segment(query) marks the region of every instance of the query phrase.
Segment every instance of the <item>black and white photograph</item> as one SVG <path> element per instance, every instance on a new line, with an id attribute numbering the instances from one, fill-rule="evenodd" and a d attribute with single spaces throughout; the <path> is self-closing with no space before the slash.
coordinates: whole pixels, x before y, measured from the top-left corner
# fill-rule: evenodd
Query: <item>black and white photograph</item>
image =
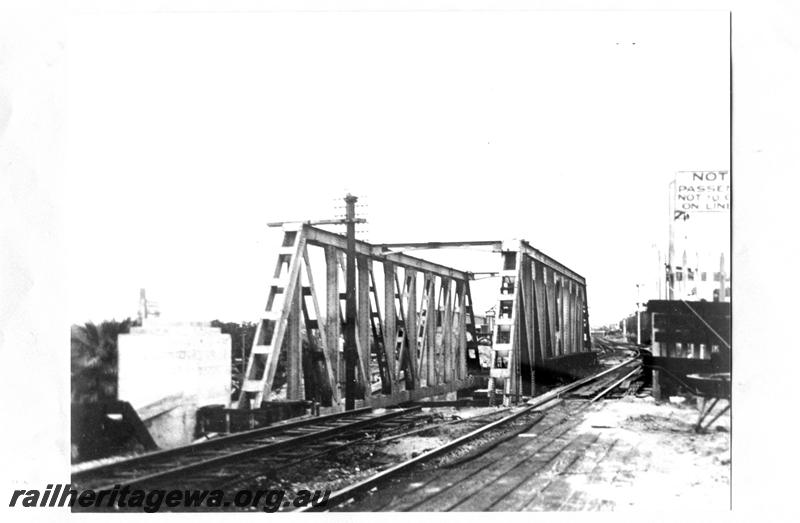
<path id="1" fill-rule="evenodd" d="M 725 518 L 760 504 L 756 476 L 737 468 L 779 457 L 778 441 L 764 440 L 769 420 L 788 416 L 761 394 L 791 390 L 791 362 L 779 360 L 792 342 L 768 343 L 755 316 L 775 309 L 774 324 L 792 324 L 781 305 L 759 296 L 756 262 L 768 257 L 757 245 L 793 243 L 790 234 L 747 222 L 775 218 L 768 195 L 792 190 L 756 173 L 755 158 L 778 165 L 762 136 L 777 136 L 736 101 L 753 94 L 760 75 L 736 76 L 741 68 L 763 63 L 754 46 L 771 44 L 791 74 L 770 86 L 776 99 L 796 77 L 798 10 L 782 4 L 786 17 L 709 1 L 699 5 L 526 2 L 283 2 L 175 3 L 80 3 L 37 10 L 10 4 L 0 23 L 0 155 L 3 211 L 2 326 L 6 473 L 2 492 L 12 519 L 103 514 L 215 513 L 225 517 L 284 512 L 537 512 L 633 514 L 679 512 L 694 521 L 710 511 Z M 737 150 L 739 125 L 754 143 Z M 758 357 L 777 368 L 755 371 Z"/>

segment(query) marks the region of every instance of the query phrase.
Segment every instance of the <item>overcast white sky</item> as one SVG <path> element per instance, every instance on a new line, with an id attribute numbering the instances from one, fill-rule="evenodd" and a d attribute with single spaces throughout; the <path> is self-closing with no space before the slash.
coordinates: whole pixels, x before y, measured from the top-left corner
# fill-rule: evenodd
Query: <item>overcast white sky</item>
<path id="1" fill-rule="evenodd" d="M 167 316 L 176 319 L 254 319 L 263 306 L 265 285 L 274 260 L 275 239 L 265 228 L 266 221 L 331 217 L 336 199 L 349 190 L 367 201 L 368 237 L 372 242 L 523 238 L 586 277 L 593 323 L 614 321 L 633 309 L 636 282 L 654 282 L 657 250 L 667 242 L 667 185 L 676 170 L 729 168 L 729 57 L 727 12 L 540 12 L 246 13 L 85 15 L 72 18 L 67 37 L 66 230 L 73 321 L 135 315 L 139 287 L 145 287 Z M 454 264 L 463 269 L 488 270 L 466 254 Z"/>

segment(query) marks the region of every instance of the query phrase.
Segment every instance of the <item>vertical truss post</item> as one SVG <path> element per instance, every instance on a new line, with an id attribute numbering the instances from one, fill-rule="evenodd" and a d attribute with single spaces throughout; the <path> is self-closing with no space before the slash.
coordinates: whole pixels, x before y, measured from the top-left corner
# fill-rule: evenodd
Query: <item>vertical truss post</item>
<path id="1" fill-rule="evenodd" d="M 511 324 L 512 326 L 512 349 L 509 355 L 509 378 L 506 382 L 504 388 L 504 405 L 508 406 L 513 403 L 518 403 L 520 396 L 520 391 L 521 350 L 523 350 L 521 345 L 523 324 L 522 318 L 523 314 L 521 294 L 521 267 L 523 256 L 521 251 L 517 251 L 515 272 L 516 274 L 516 282 L 513 295 L 514 299 Z"/>
<path id="2" fill-rule="evenodd" d="M 407 390 L 412 390 L 419 385 L 420 376 L 419 353 L 421 349 L 418 344 L 417 321 L 417 282 L 416 278 L 417 274 L 414 269 L 405 269 L 405 291 L 406 296 L 404 344 L 406 348 L 406 354 L 397 358 L 400 366 L 405 365 L 405 385 Z M 402 319 L 403 313 L 403 301 L 398 284 L 399 302 L 398 308 Z M 398 332 L 398 343 L 403 343 Z"/>
<path id="3" fill-rule="evenodd" d="M 562 331 L 562 338 L 563 354 L 570 354 L 570 320 L 569 316 L 570 308 L 570 281 L 567 279 L 562 277 L 562 306 L 563 310 L 562 319 L 563 324 Z"/>
<path id="4" fill-rule="evenodd" d="M 393 344 L 386 345 L 383 321 L 381 313 L 372 261 L 368 259 L 366 263 L 368 275 L 369 295 L 368 301 L 369 309 L 369 318 L 372 334 L 373 343 L 372 348 L 378 365 L 381 384 L 381 392 L 385 394 L 390 394 L 392 390 L 392 376 L 393 372 L 394 357 L 391 352 Z"/>
<path id="5" fill-rule="evenodd" d="M 388 261 L 383 263 L 384 281 L 384 313 L 383 344 L 385 357 L 390 383 L 390 392 L 399 390 L 397 375 L 399 371 L 400 358 L 403 354 L 402 346 L 405 337 L 403 332 L 398 332 L 399 328 L 402 329 L 402 321 L 398 322 L 396 307 L 397 293 L 395 289 L 396 280 L 395 267 L 393 263 Z"/>
<path id="6" fill-rule="evenodd" d="M 548 325 L 547 348 L 547 357 L 558 356 L 557 347 L 557 334 L 556 313 L 555 284 L 554 271 L 546 267 L 545 272 L 546 306 L 547 306 Z"/>
<path id="7" fill-rule="evenodd" d="M 518 397 L 518 388 L 519 356 L 515 353 L 518 349 L 519 341 L 518 323 L 520 288 L 519 282 L 520 264 L 523 256 L 519 247 L 519 242 L 504 242 L 502 249 L 502 268 L 500 272 L 501 282 L 500 291 L 498 296 L 497 313 L 493 335 L 494 341 L 490 366 L 489 391 L 491 404 L 493 404 L 497 380 L 501 380 L 503 384 L 503 405 L 509 405 L 512 400 L 516 401 Z"/>
<path id="8" fill-rule="evenodd" d="M 292 400 L 304 400 L 303 379 L 302 354 L 302 337 L 300 316 L 301 312 L 301 297 L 300 286 L 297 286 L 294 291 L 291 297 L 290 312 L 288 317 L 287 330 L 287 341 L 286 339 L 287 351 L 286 369 L 287 377 L 287 399 Z"/>
<path id="9" fill-rule="evenodd" d="M 575 324 L 574 332 L 576 352 L 584 352 L 583 339 L 583 328 L 582 305 L 583 301 L 582 296 L 582 286 L 578 283 L 576 283 L 575 293 L 574 314 L 574 326 Z"/>
<path id="10" fill-rule="evenodd" d="M 574 316 L 574 328 L 575 346 L 577 352 L 584 352 L 583 341 L 583 332 L 582 309 L 582 290 L 580 284 L 576 284 L 575 293 Z"/>
<path id="11" fill-rule="evenodd" d="M 574 352 L 574 343 L 572 319 L 573 319 L 573 292 L 573 282 L 568 279 L 565 282 L 564 294 L 565 310 L 564 314 L 565 318 L 564 337 L 565 353 L 570 354 Z"/>
<path id="12" fill-rule="evenodd" d="M 438 372 L 437 365 L 437 346 L 436 342 L 437 324 L 436 277 L 435 275 L 430 275 L 430 288 L 427 297 L 427 316 L 425 325 L 426 337 L 425 341 L 426 361 L 426 374 L 427 386 L 431 387 L 437 384 L 436 380 Z"/>
<path id="13" fill-rule="evenodd" d="M 427 341 L 429 338 L 428 334 L 430 319 L 429 317 L 435 306 L 433 303 L 433 288 L 435 281 L 435 276 L 428 273 L 424 273 L 424 277 L 423 292 L 419 306 L 419 313 L 414 311 L 418 319 L 418 324 L 414 335 L 417 339 L 418 359 L 417 367 L 419 371 L 418 375 L 420 380 L 425 380 L 425 384 L 429 385 L 428 376 L 428 354 L 432 349 Z M 409 310 L 409 316 L 413 311 Z"/>
<path id="14" fill-rule="evenodd" d="M 443 306 L 441 312 L 442 338 L 442 368 L 441 377 L 438 383 L 447 383 L 452 381 L 452 376 L 453 364 L 455 360 L 453 354 L 453 334 L 452 330 L 453 324 L 453 307 L 451 291 L 451 280 L 448 278 L 442 278 L 442 298 Z"/>
<path id="15" fill-rule="evenodd" d="M 567 320 L 565 337 L 568 348 L 568 352 L 571 353 L 578 352 L 576 347 L 574 333 L 575 333 L 574 324 L 574 320 L 575 316 L 574 311 L 574 282 L 571 280 L 567 280 L 568 284 L 567 291 Z"/>
<path id="16" fill-rule="evenodd" d="M 444 341 L 444 332 L 443 328 L 444 312 L 443 308 L 445 283 L 446 278 L 439 278 L 439 286 L 437 290 L 437 297 L 435 310 L 431 318 L 434 335 L 434 344 L 432 345 L 433 363 L 432 367 L 433 371 L 433 384 L 438 384 L 442 382 L 443 366 L 443 354 L 442 349 Z M 439 334 L 441 329 L 441 336 Z"/>
<path id="17" fill-rule="evenodd" d="M 576 286 L 574 281 L 570 280 L 569 292 L 569 338 L 570 352 L 573 353 L 581 352 L 581 348 L 577 342 L 576 336 L 577 330 L 575 319 L 576 321 L 577 316 L 575 308 L 576 302 Z"/>
<path id="18" fill-rule="evenodd" d="M 524 343 L 521 343 L 520 350 L 521 359 L 520 372 L 522 391 L 524 395 L 533 395 L 535 390 L 535 378 L 536 354 L 535 339 L 536 317 L 536 309 L 534 299 L 532 261 L 527 255 L 520 253 L 524 257 L 521 261 L 520 272 L 522 303 L 520 318 L 524 323 Z"/>
<path id="19" fill-rule="evenodd" d="M 336 398 L 340 397 L 339 384 L 343 379 L 342 366 L 342 360 L 339 348 L 340 342 L 339 338 L 341 322 L 340 311 L 340 298 L 338 288 L 338 257 L 335 247 L 325 247 L 326 271 L 326 311 L 325 334 L 329 351 L 331 355 L 330 367 L 333 371 L 334 379 L 332 384 Z"/>
<path id="20" fill-rule="evenodd" d="M 547 353 L 547 312 L 546 301 L 545 278 L 545 270 L 542 264 L 536 261 L 533 261 L 534 294 L 537 331 L 536 329 L 535 350 L 535 360 L 538 366 L 542 366 Z"/>
<path id="21" fill-rule="evenodd" d="M 325 323 L 322 318 L 313 278 L 311 266 L 306 248 L 303 255 L 307 278 L 308 286 L 303 288 L 303 312 L 305 320 L 308 342 L 313 354 L 318 354 L 316 340 L 318 339 L 322 357 L 321 361 L 316 361 L 313 357 L 311 362 L 314 369 L 320 371 L 317 380 L 323 406 L 338 405 L 340 401 L 340 397 L 336 377 L 335 366 L 338 341 L 333 345 L 329 344 L 328 333 Z M 312 320 L 305 300 L 306 295 L 311 298 L 314 315 Z M 338 317 L 333 321 L 338 325 Z M 322 368 L 318 368 L 320 363 Z"/>
<path id="22" fill-rule="evenodd" d="M 564 288 L 563 281 L 560 275 L 554 273 L 555 285 L 556 321 L 556 337 L 557 355 L 560 356 L 564 355 L 564 345 L 563 341 L 564 327 Z"/>
<path id="23" fill-rule="evenodd" d="M 565 355 L 569 354 L 570 350 L 569 325 L 569 297 L 570 299 L 569 289 L 570 281 L 562 276 L 561 279 L 561 336 L 562 354 Z"/>
<path id="24" fill-rule="evenodd" d="M 590 329 L 588 306 L 587 290 L 584 286 L 583 293 L 582 311 L 583 333 L 583 346 L 585 351 L 592 351 L 592 343 Z M 656 338 L 651 337 L 651 341 Z"/>
<path id="25" fill-rule="evenodd" d="M 467 339 L 466 330 L 466 309 L 465 282 L 461 280 L 456 280 L 454 318 L 455 316 L 455 359 L 454 372 L 456 380 L 464 379 L 466 375 Z"/>
<path id="26" fill-rule="evenodd" d="M 368 398 L 372 393 L 371 386 L 372 379 L 371 366 L 371 343 L 370 310 L 369 283 L 369 275 L 367 263 L 367 259 L 362 256 L 356 256 L 358 269 L 357 275 L 358 283 L 357 291 L 358 295 L 357 321 L 358 359 L 361 382 L 361 388 L 363 392 L 364 398 Z"/>

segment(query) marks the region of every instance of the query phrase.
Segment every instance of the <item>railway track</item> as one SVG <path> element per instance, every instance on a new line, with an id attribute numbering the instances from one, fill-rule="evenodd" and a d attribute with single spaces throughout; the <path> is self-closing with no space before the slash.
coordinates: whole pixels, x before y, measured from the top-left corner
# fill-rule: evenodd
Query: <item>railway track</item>
<path id="1" fill-rule="evenodd" d="M 477 439 L 486 439 L 485 444 L 476 448 L 457 458 L 456 461 L 468 460 L 494 446 L 529 429 L 544 418 L 543 411 L 559 403 L 565 398 L 570 398 L 574 402 L 579 403 L 572 412 L 580 411 L 610 392 L 625 380 L 630 379 L 641 370 L 641 363 L 638 358 L 630 358 L 617 365 L 596 374 L 550 391 L 529 401 L 528 405 L 492 422 L 486 424 L 460 437 L 401 463 L 389 467 L 370 477 L 332 493 L 324 506 L 307 506 L 297 511 L 316 511 L 335 510 L 340 506 L 355 500 L 365 493 L 429 460 L 452 453 L 464 445 Z"/>
<path id="2" fill-rule="evenodd" d="M 366 429 L 374 433 L 379 431 L 388 433 L 424 421 L 420 406 L 400 409 L 383 410 L 363 409 L 313 418 L 252 430 L 173 449 L 159 451 L 72 473 L 72 485 L 77 488 L 98 490 L 111 489 L 116 486 L 154 489 L 169 483 L 183 487 L 192 484 L 203 483 L 210 478 L 216 484 L 224 480 L 227 472 L 241 475 L 253 458 L 265 458 L 269 461 L 290 461 L 298 457 L 300 451 L 306 454 L 341 446 L 344 440 L 361 437 Z"/>
<path id="3" fill-rule="evenodd" d="M 294 477 L 296 485 L 344 486 L 331 493 L 324 509 L 333 509 L 376 485 L 418 464 L 440 455 L 458 454 L 467 442 L 481 441 L 478 450 L 491 447 L 503 440 L 503 434 L 536 422 L 544 416 L 543 410 L 567 397 L 588 404 L 609 391 L 637 370 L 640 362 L 634 357 L 605 371 L 553 390 L 532 400 L 526 406 L 496 410 L 469 418 L 443 420 L 441 415 L 423 411 L 421 406 L 383 410 L 365 409 L 299 420 L 209 440 L 201 443 L 147 454 L 83 470 L 74 470 L 71 481 L 74 488 L 100 490 L 126 487 L 133 489 L 215 489 L 230 493 L 258 487 L 292 484 L 287 478 Z M 439 437 L 443 434 L 452 440 L 442 445 L 431 439 L 435 448 L 425 447 L 423 452 L 409 460 L 398 463 L 387 460 L 384 464 L 362 463 L 363 457 L 373 455 L 362 451 L 383 448 L 405 437 Z M 357 471 L 362 467 L 361 474 L 346 474 L 340 483 L 327 483 L 324 464 L 340 463 Z M 119 510 L 118 507 L 102 509 L 95 507 L 93 511 Z"/>
<path id="4" fill-rule="evenodd" d="M 604 352 L 611 354 L 618 354 L 621 352 L 631 356 L 638 356 L 640 351 L 641 346 L 624 341 L 613 340 L 603 336 L 593 335 L 593 344 Z"/>

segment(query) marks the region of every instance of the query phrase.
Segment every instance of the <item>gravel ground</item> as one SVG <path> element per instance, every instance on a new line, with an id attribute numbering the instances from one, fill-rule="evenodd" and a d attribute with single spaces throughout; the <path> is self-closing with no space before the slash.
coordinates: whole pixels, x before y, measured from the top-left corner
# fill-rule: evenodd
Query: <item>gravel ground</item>
<path id="1" fill-rule="evenodd" d="M 324 489 L 335 491 L 367 478 L 391 466 L 407 460 L 470 432 L 482 425 L 509 414 L 511 411 L 497 407 L 469 407 L 463 408 L 438 407 L 422 410 L 431 416 L 430 429 L 401 438 L 390 439 L 393 434 L 387 434 L 380 439 L 367 439 L 334 452 L 308 459 L 289 468 L 260 475 L 248 482 L 247 489 L 285 489 L 289 491 Z M 460 448 L 449 458 L 453 458 L 489 441 L 507 431 L 513 430 L 516 425 L 511 424 Z M 453 422 L 475 418 L 474 422 L 460 422 L 441 425 L 446 422 Z M 416 430 L 423 425 L 409 430 Z"/>
<path id="2" fill-rule="evenodd" d="M 603 437 L 616 438 L 636 446 L 637 454 L 630 465 L 633 477 L 632 481 L 600 486 L 595 494 L 613 501 L 614 510 L 635 509 L 663 509 L 678 510 L 701 509 L 727 510 L 730 506 L 730 442 L 731 420 L 729 412 L 720 417 L 706 433 L 698 434 L 693 428 L 698 412 L 694 400 L 656 404 L 651 397 L 638 398 L 626 397 L 605 402 L 601 409 L 588 415 L 580 429 L 586 431 L 601 431 Z"/>

